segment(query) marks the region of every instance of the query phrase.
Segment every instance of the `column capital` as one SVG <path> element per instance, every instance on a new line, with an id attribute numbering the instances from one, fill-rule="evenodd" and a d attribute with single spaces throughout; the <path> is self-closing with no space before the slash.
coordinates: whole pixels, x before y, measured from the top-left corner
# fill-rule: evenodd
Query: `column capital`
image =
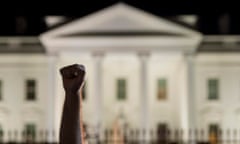
<path id="1" fill-rule="evenodd" d="M 94 51 L 93 53 L 92 51 L 92 56 L 97 57 L 103 57 L 105 54 L 105 52 L 101 51 Z"/>
<path id="2" fill-rule="evenodd" d="M 196 55 L 196 53 L 194 52 L 187 52 L 183 54 L 185 55 L 184 56 L 188 58 L 195 57 Z"/>
<path id="3" fill-rule="evenodd" d="M 141 51 L 137 52 L 137 55 L 142 58 L 146 58 L 150 56 L 150 52 L 148 51 Z"/>

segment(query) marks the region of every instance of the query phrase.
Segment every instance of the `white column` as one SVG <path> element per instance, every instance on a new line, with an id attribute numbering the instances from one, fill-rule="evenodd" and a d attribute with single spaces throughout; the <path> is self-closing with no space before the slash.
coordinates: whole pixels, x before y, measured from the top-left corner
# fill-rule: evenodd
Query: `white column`
<path id="1" fill-rule="evenodd" d="M 95 110 L 95 115 L 94 126 L 97 126 L 102 125 L 101 121 L 102 119 L 101 114 L 102 116 L 102 98 L 103 100 L 102 93 L 102 88 L 103 90 L 102 83 L 102 63 L 103 53 L 93 53 L 94 65 L 94 91 L 95 107 L 96 105 Z"/>
<path id="2" fill-rule="evenodd" d="M 61 121 L 63 106 L 65 96 L 65 92 L 63 88 L 62 78 L 59 71 L 62 67 L 61 63 L 63 64 L 60 58 L 58 57 L 56 57 L 56 65 L 53 71 L 54 78 L 55 84 L 53 88 L 54 88 L 55 92 L 53 99 L 54 99 L 54 105 L 53 103 L 54 111 L 54 115 L 53 113 L 54 118 L 54 122 L 55 138 L 57 141 L 58 143 L 59 141 L 59 136 Z"/>
<path id="3" fill-rule="evenodd" d="M 148 61 L 148 55 L 149 55 L 146 51 L 145 53 L 143 52 L 138 54 L 140 59 L 141 66 L 140 75 L 140 86 L 141 102 L 141 115 L 140 119 L 141 119 L 140 123 L 144 129 L 148 129 L 149 125 L 149 120 L 148 122 L 149 115 L 148 98 L 148 82 L 147 75 L 148 69 L 147 65 Z"/>
<path id="4" fill-rule="evenodd" d="M 57 140 L 56 137 L 57 134 L 54 127 L 55 117 L 54 119 L 55 113 L 54 115 L 55 109 L 55 101 L 56 92 L 55 94 L 56 74 L 56 61 L 55 57 L 51 57 L 49 58 L 48 69 L 48 73 L 49 71 L 48 78 L 48 87 L 49 85 L 48 92 L 48 96 L 47 94 L 46 99 L 48 103 L 47 120 L 47 130 L 49 130 L 50 134 L 49 141 L 55 141 Z M 52 134 L 53 130 L 55 132 L 55 136 L 54 138 Z"/>
<path id="5" fill-rule="evenodd" d="M 189 53 L 185 55 L 186 60 L 187 80 L 187 106 L 188 104 L 187 110 L 188 130 L 191 129 L 195 129 L 195 93 L 194 78 L 195 80 L 194 73 L 194 53 Z M 194 139 L 193 135 L 192 134 L 191 139 Z M 188 134 L 188 139 L 190 138 Z"/>

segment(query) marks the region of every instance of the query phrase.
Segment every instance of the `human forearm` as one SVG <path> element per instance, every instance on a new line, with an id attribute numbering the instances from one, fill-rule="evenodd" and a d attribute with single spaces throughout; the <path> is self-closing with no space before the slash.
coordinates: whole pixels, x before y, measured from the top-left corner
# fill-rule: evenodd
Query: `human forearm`
<path id="1" fill-rule="evenodd" d="M 82 119 L 81 108 L 81 87 L 83 84 L 85 72 L 84 66 L 75 64 L 76 65 L 72 65 L 62 68 L 60 71 L 62 75 L 63 79 L 63 84 L 65 91 L 65 98 L 63 107 L 61 123 L 60 130 L 60 144 L 83 144 L 84 140 L 83 139 L 83 131 L 81 117 Z"/>
<path id="2" fill-rule="evenodd" d="M 79 98 L 78 100 L 79 95 L 73 94 L 66 94 L 66 96 L 63 108 L 62 119 L 60 131 L 60 144 L 82 144 L 81 132 L 80 119 L 80 105 Z"/>

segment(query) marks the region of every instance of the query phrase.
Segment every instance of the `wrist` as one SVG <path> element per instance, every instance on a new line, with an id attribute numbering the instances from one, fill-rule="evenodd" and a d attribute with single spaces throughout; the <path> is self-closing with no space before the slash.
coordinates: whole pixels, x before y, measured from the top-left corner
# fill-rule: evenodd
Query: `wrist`
<path id="1" fill-rule="evenodd" d="M 68 95 L 79 96 L 79 94 L 80 96 L 79 91 L 72 91 L 68 90 L 70 91 L 66 90 L 65 93 L 68 97 Z"/>

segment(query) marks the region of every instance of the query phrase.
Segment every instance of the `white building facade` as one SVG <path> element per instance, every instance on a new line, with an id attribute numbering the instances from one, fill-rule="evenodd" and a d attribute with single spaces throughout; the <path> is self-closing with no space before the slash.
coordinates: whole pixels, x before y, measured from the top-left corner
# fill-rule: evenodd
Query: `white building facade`
<path id="1" fill-rule="evenodd" d="M 237 123 L 240 119 L 240 107 L 238 103 L 240 99 L 240 78 L 238 74 L 240 70 L 240 61 L 238 53 L 198 52 L 199 47 L 203 41 L 200 33 L 132 7 L 125 4 L 120 3 L 61 26 L 40 35 L 41 44 L 46 51 L 42 53 L 30 54 L 2 54 L 0 58 L 1 101 L 0 106 L 0 123 L 3 130 L 23 130 L 23 126 L 31 128 L 31 123 L 35 129 L 46 129 L 57 132 L 53 139 L 57 140 L 64 96 L 59 69 L 66 65 L 77 63 L 85 65 L 87 73 L 86 77 L 85 98 L 83 104 L 84 121 L 87 125 L 98 126 L 102 128 L 109 128 L 116 119 L 120 117 L 129 127 L 151 129 L 159 127 L 176 128 L 209 128 L 209 126 L 225 128 L 235 128 Z M 35 42 L 35 38 L 3 38 L 2 41 L 29 43 Z M 203 40 L 211 40 L 215 37 L 207 37 Z"/>

